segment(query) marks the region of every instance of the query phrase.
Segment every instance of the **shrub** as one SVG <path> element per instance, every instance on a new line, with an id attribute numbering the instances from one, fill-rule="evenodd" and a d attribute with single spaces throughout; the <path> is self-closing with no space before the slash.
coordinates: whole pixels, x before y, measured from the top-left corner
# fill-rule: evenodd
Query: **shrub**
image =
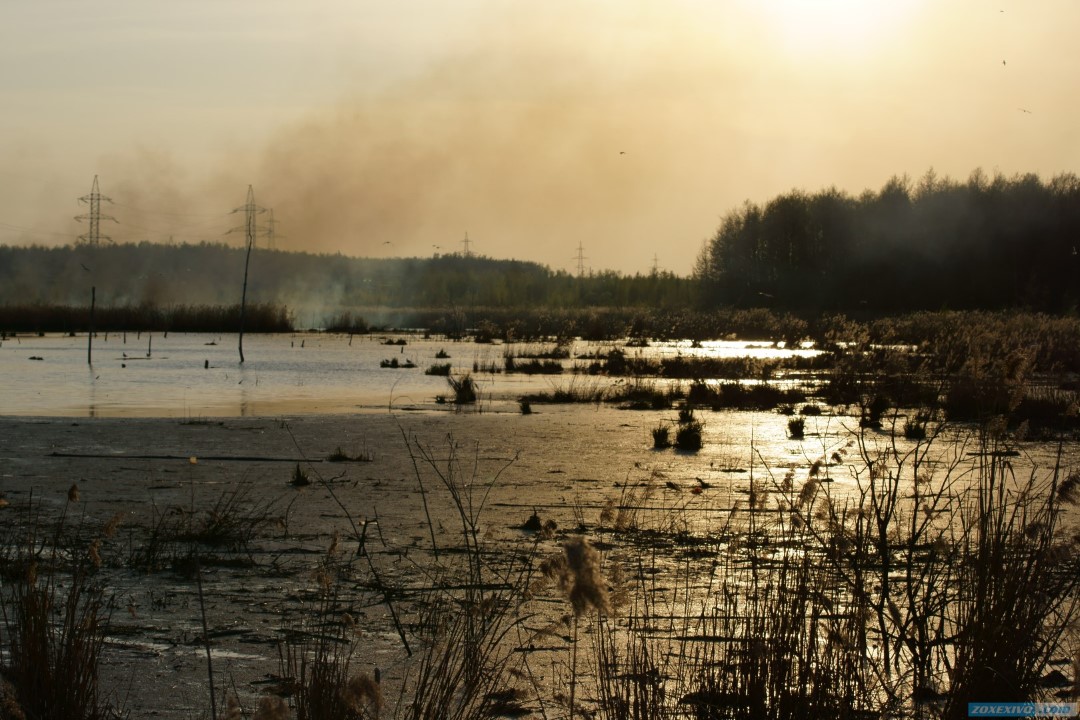
<path id="1" fill-rule="evenodd" d="M 927 434 L 926 425 L 926 418 L 915 417 L 906 419 L 903 428 L 904 437 L 909 440 L 920 440 L 925 439 Z"/>
<path id="2" fill-rule="evenodd" d="M 607 356 L 605 367 L 608 374 L 613 376 L 617 376 L 625 374 L 627 367 L 626 357 L 624 351 L 617 349 L 612 349 Z"/>
<path id="3" fill-rule="evenodd" d="M 446 363 L 444 364 L 432 364 L 425 372 L 425 374 L 431 376 L 442 376 L 446 377 L 450 375 L 451 369 L 451 363 Z"/>
<path id="4" fill-rule="evenodd" d="M 652 430 L 653 445 L 655 449 L 665 449 L 671 447 L 670 429 L 668 425 L 662 424 Z"/>
<path id="5" fill-rule="evenodd" d="M 296 487 L 310 486 L 311 482 L 306 471 L 305 471 L 298 462 L 295 466 L 290 484 Z"/>
<path id="6" fill-rule="evenodd" d="M 803 439 L 805 432 L 805 419 L 802 417 L 788 419 L 788 425 L 787 423 L 789 436 L 793 439 Z"/>
<path id="7" fill-rule="evenodd" d="M 702 438 L 703 423 L 699 421 L 693 421 L 680 424 L 676 432 L 675 441 L 675 447 L 680 450 L 692 452 L 695 452 L 701 449 L 703 445 Z"/>
<path id="8" fill-rule="evenodd" d="M 612 402 L 624 402 L 627 409 L 644 410 L 650 409 L 655 410 L 667 409 L 671 407 L 673 398 L 678 396 L 678 390 L 666 390 L 649 381 L 638 381 L 624 386 L 611 394 L 608 400 Z"/>
<path id="9" fill-rule="evenodd" d="M 453 402 L 458 405 L 475 403 L 477 399 L 477 391 L 476 384 L 470 374 L 466 374 L 460 377 L 447 376 L 447 380 L 454 393 Z"/>

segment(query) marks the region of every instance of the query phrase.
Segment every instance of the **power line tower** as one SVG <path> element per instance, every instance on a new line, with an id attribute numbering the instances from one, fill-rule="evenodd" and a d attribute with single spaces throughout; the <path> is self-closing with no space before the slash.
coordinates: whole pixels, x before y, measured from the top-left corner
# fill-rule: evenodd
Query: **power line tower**
<path id="1" fill-rule="evenodd" d="M 99 191 L 98 176 L 95 174 L 90 194 L 80 197 L 78 202 L 89 205 L 89 212 L 74 217 L 78 221 L 89 221 L 88 232 L 78 236 L 77 243 L 97 247 L 101 240 L 110 241 L 111 237 L 100 235 L 100 221 L 104 219 L 119 223 L 114 217 L 101 214 L 101 201 L 104 200 L 109 203 L 113 202 L 110 198 L 102 196 Z"/>
<path id="2" fill-rule="evenodd" d="M 651 275 L 655 276 L 659 273 L 658 259 L 658 255 L 654 254 L 653 262 L 651 270 Z"/>
<path id="3" fill-rule="evenodd" d="M 464 250 L 463 251 L 463 256 L 467 258 L 471 256 L 470 249 L 470 244 L 471 242 L 466 231 L 464 239 L 462 242 Z"/>
<path id="4" fill-rule="evenodd" d="M 577 270 L 579 277 L 583 277 L 585 267 L 584 262 L 587 258 L 583 254 L 583 247 L 580 241 L 579 246 L 577 250 L 577 254 L 575 257 L 577 264 Z"/>
<path id="5" fill-rule="evenodd" d="M 279 236 L 277 235 L 276 228 L 277 223 L 274 217 L 274 212 L 272 208 L 268 210 L 268 219 L 265 221 L 266 227 L 264 234 L 267 239 L 267 249 L 275 249 L 276 240 Z"/>
<path id="6" fill-rule="evenodd" d="M 245 225 L 234 227 L 227 231 L 226 234 L 243 231 L 245 234 L 245 247 L 249 253 L 255 245 L 256 239 L 260 233 L 257 226 L 256 216 L 268 211 L 264 208 L 255 205 L 253 189 L 249 184 L 247 199 L 244 205 L 233 210 L 230 214 L 240 213 L 241 212 L 245 213 Z"/>

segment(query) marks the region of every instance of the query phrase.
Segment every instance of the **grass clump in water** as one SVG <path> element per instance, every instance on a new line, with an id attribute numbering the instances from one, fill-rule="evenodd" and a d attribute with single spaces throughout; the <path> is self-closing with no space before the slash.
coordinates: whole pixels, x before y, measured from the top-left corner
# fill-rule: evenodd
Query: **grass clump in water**
<path id="1" fill-rule="evenodd" d="M 453 403 L 459 405 L 476 403 L 478 395 L 476 382 L 469 373 L 460 377 L 448 376 L 447 381 L 453 391 Z"/>
<path id="2" fill-rule="evenodd" d="M 325 458 L 329 462 L 369 462 L 373 460 L 372 455 L 366 451 L 362 451 L 356 455 L 350 455 L 345 452 L 340 445 Z"/>
<path id="3" fill-rule="evenodd" d="M 787 424 L 789 436 L 793 439 L 802 439 L 805 434 L 805 418 L 801 417 L 789 419 Z"/>
<path id="4" fill-rule="evenodd" d="M 695 452 L 701 449 L 703 445 L 702 434 L 705 423 L 696 419 L 693 407 L 688 406 L 680 409 L 674 444 L 676 449 L 688 452 Z"/>

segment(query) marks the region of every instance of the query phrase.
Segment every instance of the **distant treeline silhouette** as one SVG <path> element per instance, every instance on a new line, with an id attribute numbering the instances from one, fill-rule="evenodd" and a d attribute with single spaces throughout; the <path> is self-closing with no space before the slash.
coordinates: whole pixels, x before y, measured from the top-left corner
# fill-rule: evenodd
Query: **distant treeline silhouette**
<path id="1" fill-rule="evenodd" d="M 237 332 L 239 328 L 240 305 L 187 305 L 165 306 L 142 304 L 95 307 L 93 327 L 96 332 L 128 332 L 147 331 L 170 332 Z M 9 304 L 0 306 L 0 332 L 9 333 L 62 332 L 84 332 L 90 329 L 90 308 L 83 305 L 76 306 L 36 304 L 30 305 Z M 245 309 L 244 329 L 250 333 L 290 332 L 294 327 L 287 307 L 268 304 L 249 305 Z"/>
<path id="2" fill-rule="evenodd" d="M 832 311 L 880 315 L 928 309 L 990 309 L 1020 308 L 1055 313 L 1075 311 L 1080 294 L 1080 177 L 1063 173 L 1046 183 L 1034 174 L 989 177 L 978 169 L 962 184 L 929 172 L 917 183 L 895 176 L 877 192 L 867 191 L 855 198 L 833 188 L 812 194 L 797 190 L 775 197 L 763 206 L 750 202 L 728 215 L 698 257 L 694 276 L 701 280 L 702 301 L 710 305 L 763 306 L 806 313 Z"/>
<path id="3" fill-rule="evenodd" d="M 258 249 L 252 254 L 248 301 L 284 304 L 302 313 L 315 309 L 326 315 L 356 308 L 417 308 L 484 307 L 518 308 L 633 307 L 672 308 L 693 306 L 696 281 L 666 272 L 627 276 L 608 271 L 579 277 L 532 262 L 450 254 L 427 258 L 375 259 Z M 244 249 L 217 244 L 169 245 L 143 243 L 123 245 L 46 247 L 0 246 L 0 304 L 88 304 L 91 286 L 96 287 L 99 305 L 233 304 L 239 302 Z"/>

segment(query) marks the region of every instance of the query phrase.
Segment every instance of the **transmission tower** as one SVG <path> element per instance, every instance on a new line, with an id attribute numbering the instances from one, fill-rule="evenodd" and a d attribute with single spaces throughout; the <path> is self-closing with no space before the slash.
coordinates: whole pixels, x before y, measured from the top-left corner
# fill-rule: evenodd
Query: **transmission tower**
<path id="1" fill-rule="evenodd" d="M 273 209 L 268 209 L 268 219 L 265 221 L 266 227 L 264 234 L 267 239 L 267 249 L 275 249 L 276 239 L 279 237 L 276 232 L 276 222 Z"/>
<path id="2" fill-rule="evenodd" d="M 88 232 L 78 236 L 77 243 L 96 247 L 101 240 L 110 241 L 111 237 L 100 235 L 100 221 L 104 219 L 119 223 L 114 217 L 101 214 L 101 200 L 112 203 L 111 199 L 100 194 L 97 174 L 95 174 L 90 194 L 80 197 L 78 202 L 89 205 L 89 212 L 75 217 L 75 219 L 81 222 L 85 220 L 89 222 Z"/>
<path id="3" fill-rule="evenodd" d="M 256 238 L 259 234 L 256 220 L 256 216 L 268 211 L 266 209 L 255 205 L 253 189 L 249 184 L 247 199 L 244 205 L 231 211 L 232 214 L 243 212 L 245 213 L 245 224 L 228 230 L 226 234 L 243 231 L 245 234 L 245 246 L 249 252 L 255 246 Z"/>
<path id="4" fill-rule="evenodd" d="M 463 251 L 463 257 L 470 257 L 470 244 L 471 242 L 466 231 L 464 239 L 462 242 L 464 250 Z"/>
<path id="5" fill-rule="evenodd" d="M 577 254 L 575 258 L 577 262 L 577 270 L 579 277 L 584 276 L 584 262 L 587 258 L 583 254 L 583 247 L 580 241 L 579 246 L 577 250 Z"/>

